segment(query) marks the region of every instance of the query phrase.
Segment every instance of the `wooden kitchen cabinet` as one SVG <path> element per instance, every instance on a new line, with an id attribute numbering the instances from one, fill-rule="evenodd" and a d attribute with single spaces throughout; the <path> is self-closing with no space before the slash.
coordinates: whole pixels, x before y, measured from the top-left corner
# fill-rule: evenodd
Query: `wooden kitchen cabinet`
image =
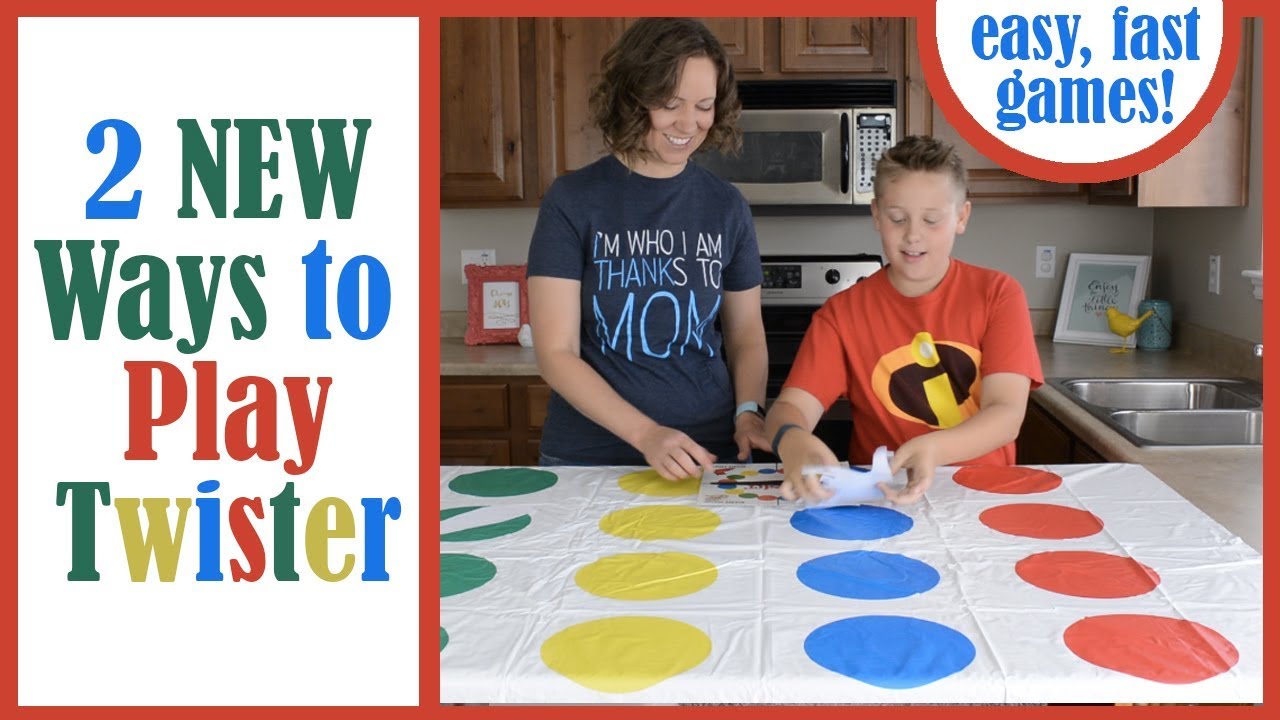
<path id="1" fill-rule="evenodd" d="M 441 99 L 440 187 L 442 207 L 458 201 L 503 202 L 520 201 L 525 198 L 524 130 L 521 103 L 522 84 L 520 54 L 519 21 L 514 18 L 442 18 L 440 43 Z"/>
<path id="2" fill-rule="evenodd" d="M 590 164 L 604 155 L 603 139 L 591 120 L 589 105 L 590 92 L 599 78 L 600 62 L 604 54 L 625 29 L 625 20 L 620 18 L 539 18 L 534 21 L 538 128 L 537 133 L 539 173 L 538 198 L 542 197 L 556 178 Z"/>
<path id="3" fill-rule="evenodd" d="M 541 430 L 550 394 L 550 388 L 537 376 L 447 376 L 441 378 L 440 400 L 441 414 L 441 465 L 538 465 Z"/>
<path id="4" fill-rule="evenodd" d="M 864 17 L 850 18 L 803 17 L 799 18 L 780 18 L 780 47 L 778 55 L 779 71 L 789 77 L 796 73 L 884 73 L 898 76 L 895 60 L 899 65 L 902 57 L 895 52 L 903 21 L 896 18 L 878 18 Z"/>
<path id="5" fill-rule="evenodd" d="M 969 199 L 975 202 L 1070 202 L 1083 203 L 1087 198 L 1087 185 L 1079 183 L 1056 183 L 1026 177 L 1005 169 L 982 154 L 962 138 L 936 105 L 926 84 L 917 44 L 917 22 L 913 17 L 905 20 L 906 68 L 904 87 L 900 90 L 902 105 L 900 122 L 904 128 L 904 135 L 932 135 L 953 145 L 965 163 L 968 170 Z"/>
<path id="6" fill-rule="evenodd" d="M 700 18 L 723 45 L 737 76 L 750 78 L 755 74 L 765 72 L 767 68 L 765 58 L 765 18 Z"/>
<path id="7" fill-rule="evenodd" d="M 1089 202 L 1097 204 L 1135 205 L 1141 207 L 1241 207 L 1247 205 L 1248 191 L 1253 44 L 1253 18 L 1244 18 L 1240 51 L 1230 88 L 1224 101 L 1202 132 L 1176 155 L 1160 165 L 1135 177 L 1089 186 Z"/>
<path id="8" fill-rule="evenodd" d="M 1046 410 L 1035 401 L 1034 397 L 1028 401 L 1026 414 L 1016 442 L 1016 460 L 1018 465 L 1030 465 L 1107 462 L 1102 455 L 1064 427 Z"/>

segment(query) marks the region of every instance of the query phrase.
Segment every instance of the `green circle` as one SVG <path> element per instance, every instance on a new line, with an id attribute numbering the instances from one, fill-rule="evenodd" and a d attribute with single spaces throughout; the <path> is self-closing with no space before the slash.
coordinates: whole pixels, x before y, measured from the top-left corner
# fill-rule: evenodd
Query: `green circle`
<path id="1" fill-rule="evenodd" d="M 739 497 L 747 499 L 753 499 L 757 497 L 757 494 L 751 493 L 744 493 L 739 494 Z"/>
<path id="2" fill-rule="evenodd" d="M 448 633 L 446 631 L 443 627 L 440 627 L 440 650 L 442 651 L 448 643 L 449 639 Z"/>
<path id="3" fill-rule="evenodd" d="M 441 579 L 441 598 L 457 595 L 482 586 L 496 575 L 496 567 L 489 561 L 479 557 L 465 554 L 442 554 L 440 563 Z"/>
<path id="4" fill-rule="evenodd" d="M 531 518 L 528 514 L 497 523 L 460 530 L 441 535 L 441 542 L 459 542 L 485 540 L 516 532 L 528 526 L 531 522 Z M 441 521 L 460 514 L 481 508 L 482 506 L 471 506 L 467 507 L 443 509 L 441 513 Z"/>
<path id="5" fill-rule="evenodd" d="M 460 475 L 448 483 L 451 490 L 458 493 L 482 497 L 502 497 L 529 494 L 543 490 L 556 484 L 558 477 L 552 472 L 529 468 L 499 468 Z"/>
<path id="6" fill-rule="evenodd" d="M 740 480 L 745 479 L 745 476 L 736 474 L 734 475 L 730 475 L 726 477 L 730 480 Z"/>

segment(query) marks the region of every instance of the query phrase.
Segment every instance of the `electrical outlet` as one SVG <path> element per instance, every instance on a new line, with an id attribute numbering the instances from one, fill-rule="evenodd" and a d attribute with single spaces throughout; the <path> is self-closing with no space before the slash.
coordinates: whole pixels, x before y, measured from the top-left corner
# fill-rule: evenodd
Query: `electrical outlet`
<path id="1" fill-rule="evenodd" d="M 1056 246 L 1037 246 L 1035 258 L 1036 265 L 1035 278 L 1051 278 L 1055 277 L 1056 271 Z"/>
<path id="2" fill-rule="evenodd" d="M 488 266 L 496 264 L 496 251 L 492 249 L 462 249 L 461 254 L 462 280 L 463 285 L 467 284 L 465 269 L 466 265 L 473 265 Z"/>
<path id="3" fill-rule="evenodd" d="M 1221 262 L 1220 255 L 1209 255 L 1209 269 L 1208 292 L 1215 295 L 1220 294 L 1220 278 Z"/>

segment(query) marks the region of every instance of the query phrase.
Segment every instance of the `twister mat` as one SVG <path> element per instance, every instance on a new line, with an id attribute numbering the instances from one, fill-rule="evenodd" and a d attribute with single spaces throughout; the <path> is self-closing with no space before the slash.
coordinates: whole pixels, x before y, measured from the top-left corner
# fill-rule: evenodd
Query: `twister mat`
<path id="1" fill-rule="evenodd" d="M 671 483 L 643 468 L 443 468 L 441 476 L 441 703 L 1245 703 L 1262 701 L 1262 557 L 1138 465 L 1103 464 L 1001 468 L 942 468 L 925 501 L 905 508 L 876 504 L 818 509 L 749 497 L 742 505 L 700 505 L 700 478 Z M 776 480 L 772 465 L 726 469 L 725 484 Z"/>

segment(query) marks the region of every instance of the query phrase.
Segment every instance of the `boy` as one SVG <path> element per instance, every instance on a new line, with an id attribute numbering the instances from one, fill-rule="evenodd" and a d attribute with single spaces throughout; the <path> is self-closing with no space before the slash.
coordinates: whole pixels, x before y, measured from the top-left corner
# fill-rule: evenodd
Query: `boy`
<path id="1" fill-rule="evenodd" d="M 1022 423 L 1029 392 L 1043 381 L 1025 296 L 1018 282 L 1006 274 L 950 258 L 955 236 L 964 232 L 970 213 L 964 164 L 950 145 L 930 137 L 910 136 L 885 152 L 877 165 L 872 213 L 887 263 L 884 269 L 831 298 L 815 314 L 782 390 L 769 412 L 765 430 L 786 470 L 782 494 L 789 499 L 819 500 L 831 495 L 814 476 L 801 476 L 802 465 L 839 465 L 833 452 L 811 432 L 828 407 L 843 394 L 852 404 L 854 429 L 849 456 L 851 464 L 869 464 L 877 445 L 896 449 L 890 468 L 895 473 L 906 468 L 909 483 L 901 490 L 880 484 L 887 498 L 896 505 L 918 501 L 930 486 L 936 466 L 955 464 L 1014 464 L 1014 443 Z"/>

